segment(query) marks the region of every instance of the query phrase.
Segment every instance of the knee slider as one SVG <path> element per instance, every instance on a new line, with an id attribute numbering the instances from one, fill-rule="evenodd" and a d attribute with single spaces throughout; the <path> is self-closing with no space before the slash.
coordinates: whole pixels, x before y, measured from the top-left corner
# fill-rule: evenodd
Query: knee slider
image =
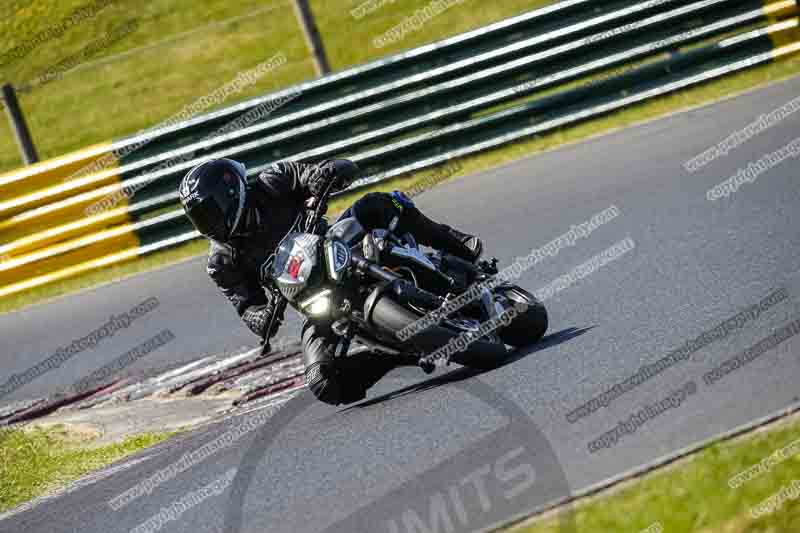
<path id="1" fill-rule="evenodd" d="M 306 382 L 309 388 L 316 398 L 325 403 L 333 405 L 338 405 L 342 403 L 343 394 L 342 385 L 336 374 L 335 370 L 331 364 L 327 363 L 315 363 L 306 369 L 305 374 Z"/>

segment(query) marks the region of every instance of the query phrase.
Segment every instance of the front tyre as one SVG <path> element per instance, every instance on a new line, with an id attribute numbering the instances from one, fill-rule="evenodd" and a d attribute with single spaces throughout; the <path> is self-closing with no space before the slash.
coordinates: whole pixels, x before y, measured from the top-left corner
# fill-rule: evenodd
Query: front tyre
<path id="1" fill-rule="evenodd" d="M 504 327 L 498 331 L 499 338 L 506 344 L 517 348 L 537 343 L 544 335 L 548 326 L 548 316 L 545 306 L 530 293 L 516 285 L 499 288 L 497 292 L 503 305 L 507 309 L 518 304 L 522 304 L 527 307 L 524 312 L 517 315 L 509 325 Z"/>

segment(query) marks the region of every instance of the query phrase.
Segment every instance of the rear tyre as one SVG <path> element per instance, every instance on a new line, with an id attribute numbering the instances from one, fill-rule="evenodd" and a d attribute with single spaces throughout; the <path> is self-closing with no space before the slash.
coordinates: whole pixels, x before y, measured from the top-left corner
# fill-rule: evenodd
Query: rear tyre
<path id="1" fill-rule="evenodd" d="M 517 315 L 510 324 L 499 330 L 498 334 L 503 342 L 516 348 L 530 345 L 539 341 L 544 335 L 548 326 L 548 316 L 545 306 L 529 292 L 517 286 L 509 286 L 511 287 L 498 289 L 498 293 L 504 297 L 504 307 L 524 305 L 525 311 Z"/>

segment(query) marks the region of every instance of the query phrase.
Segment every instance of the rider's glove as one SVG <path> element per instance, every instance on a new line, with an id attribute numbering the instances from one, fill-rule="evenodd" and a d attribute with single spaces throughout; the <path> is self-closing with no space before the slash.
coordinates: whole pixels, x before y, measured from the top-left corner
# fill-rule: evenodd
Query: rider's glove
<path id="1" fill-rule="evenodd" d="M 359 169 L 355 163 L 345 160 L 330 160 L 322 162 L 318 165 L 314 174 L 309 180 L 308 185 L 309 192 L 314 196 L 320 196 L 331 183 L 333 181 L 334 190 L 342 190 L 347 188 L 356 179 Z"/>
<path id="2" fill-rule="evenodd" d="M 252 306 L 246 310 L 242 316 L 242 319 L 249 328 L 267 342 L 270 338 L 276 334 L 283 320 L 283 316 L 277 316 L 270 331 L 267 331 L 272 317 L 274 313 L 274 306 L 270 304 L 264 305 Z"/>

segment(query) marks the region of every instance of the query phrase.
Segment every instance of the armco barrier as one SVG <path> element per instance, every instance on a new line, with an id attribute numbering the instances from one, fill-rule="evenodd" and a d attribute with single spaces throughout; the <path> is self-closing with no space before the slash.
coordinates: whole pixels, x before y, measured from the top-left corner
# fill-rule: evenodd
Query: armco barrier
<path id="1" fill-rule="evenodd" d="M 451 61 L 456 57 L 464 57 L 484 48 L 495 48 L 502 41 L 518 33 L 537 29 L 553 21 L 578 15 L 589 7 L 602 10 L 604 5 L 615 3 L 595 0 L 567 0 L 434 43 L 363 65 L 358 66 L 297 86 L 306 96 L 319 102 L 330 101 L 356 90 L 383 84 L 390 80 L 401 79 L 412 73 L 422 71 Z M 163 146 L 184 144 L 181 139 L 207 135 L 220 125 L 230 121 L 271 100 L 285 96 L 291 88 L 263 97 L 259 97 L 175 124 L 163 125 L 130 137 L 94 147 L 20 170 L 0 175 L 0 200 L 36 190 L 43 185 L 56 185 L 66 177 L 86 165 L 70 166 L 73 159 L 84 158 L 91 161 L 107 155 L 115 161 L 141 155 L 143 157 L 163 151 Z M 144 147 L 138 150 L 131 149 L 140 145 Z"/>
<path id="2" fill-rule="evenodd" d="M 591 11 L 559 22 L 557 27 L 508 44 L 503 44 L 479 54 L 473 53 L 458 60 L 417 73 L 412 71 L 402 72 L 403 76 L 374 86 L 358 87 L 352 94 L 315 103 L 310 101 L 302 85 L 293 93 L 302 95 L 274 112 L 278 115 L 258 124 L 204 142 L 194 143 L 174 151 L 172 157 L 195 151 L 208 154 L 213 150 L 244 152 L 239 147 L 243 140 L 254 139 L 258 142 L 267 134 L 285 130 L 321 117 L 330 118 L 343 111 L 357 109 L 371 103 L 380 102 L 394 94 L 486 69 L 495 65 L 518 70 L 526 65 L 508 65 L 509 59 L 585 35 L 589 32 L 608 31 L 609 38 L 620 37 L 622 33 L 612 33 L 613 29 L 643 14 L 652 12 L 651 1 L 618 7 L 614 4 L 607 5 L 604 13 L 596 15 Z M 63 182 L 0 202 L 0 217 L 13 215 L 107 183 L 118 178 L 123 180 L 166 161 L 164 151 L 169 147 L 159 142 L 159 152 L 117 169 Z M 676 19 L 733 3 L 728 0 L 709 0 L 688 3 L 696 7 L 671 18 Z M 309 142 L 291 134 L 295 144 L 283 150 L 273 151 L 272 157 L 278 158 L 297 149 L 298 143 Z M 657 0 L 661 6 L 676 6 L 687 3 L 676 0 Z M 591 39 L 601 34 L 595 33 L 583 38 L 584 46 L 594 44 Z M 322 141 L 327 140 L 318 130 L 313 137 Z M 574 51 L 568 48 L 559 51 L 558 57 Z M 190 134 L 196 137 L 202 134 L 194 126 Z M 625 33 L 646 29 L 625 27 Z M 139 149 L 131 154 L 140 154 L 145 149 Z M 128 147 L 147 141 L 141 139 Z M 274 98 L 286 96 L 286 90 Z M 151 140 L 145 147 L 153 148 Z M 548 56 L 553 62 L 557 57 Z M 231 141 L 240 143 L 232 146 Z"/>
<path id="3" fill-rule="evenodd" d="M 625 4 L 618 2 L 573 2 L 561 10 L 552 5 L 550 13 L 565 13 L 578 5 L 602 7 L 600 14 L 589 9 L 531 34 L 519 35 L 520 25 L 493 25 L 493 44 L 473 56 L 475 65 L 453 63 L 428 69 L 406 79 L 394 80 L 301 110 L 304 94 L 295 108 L 238 131 L 181 146 L 170 145 L 160 153 L 87 178 L 96 181 L 91 187 L 77 187 L 77 194 L 49 196 L 47 187 L 13 200 L 27 202 L 27 208 L 14 210 L 9 202 L 0 202 L 0 243 L 0 256 L 9 255 L 11 260 L 0 264 L 0 297 L 185 242 L 197 237 L 179 209 L 138 223 L 139 216 L 175 203 L 177 181 L 188 168 L 209 157 L 230 156 L 246 161 L 252 175 L 276 159 L 315 160 L 333 156 L 352 157 L 368 174 L 353 187 L 359 187 L 585 120 L 670 92 L 774 60 L 799 50 L 798 25 L 796 0 L 772 2 L 709 0 L 703 1 Z M 536 98 L 536 93 L 623 65 L 627 73 Z M 128 205 L 122 203 L 87 217 L 87 209 L 125 187 L 137 191 Z M 739 34 L 677 54 L 678 48 L 735 31 Z M 186 158 L 171 169 L 152 170 L 170 159 Z M 516 40 L 502 34 L 509 26 L 518 34 Z M 43 195 L 44 202 L 32 201 L 32 194 Z M 490 110 L 499 104 L 512 105 L 499 111 Z M 664 51 L 672 52 L 668 59 L 658 60 Z M 298 92 L 302 85 L 277 94 Z M 103 181 L 111 176 L 121 177 L 121 181 Z M 538 20 L 529 13 L 523 20 Z M 259 99 L 263 104 L 276 95 Z M 648 65 L 635 66 L 644 59 Z"/>
<path id="4" fill-rule="evenodd" d="M 63 177 L 78 171 L 82 168 L 89 166 L 111 150 L 111 142 L 93 146 L 52 159 L 36 163 L 8 173 L 0 174 L 0 202 L 14 198 L 22 194 L 50 186 L 63 180 Z M 108 168 L 114 168 L 117 164 L 110 164 Z"/>
<path id="5" fill-rule="evenodd" d="M 103 194 L 115 188 L 96 189 L 121 175 L 125 184 L 116 184 L 116 188 L 133 187 L 152 181 L 137 197 L 156 196 L 171 188 L 179 175 L 195 163 L 191 159 L 168 170 L 147 173 L 147 169 L 196 152 L 200 157 L 235 156 L 252 166 L 290 155 L 294 157 L 311 145 L 325 145 L 315 153 L 321 157 L 333 150 L 352 150 L 360 148 L 353 141 L 342 147 L 335 142 L 343 136 L 359 140 L 364 145 L 379 142 L 388 137 L 456 118 L 574 78 L 630 61 L 638 57 L 738 27 L 765 17 L 765 12 L 758 2 L 737 3 L 726 0 L 698 1 L 609 30 L 606 36 L 593 34 L 507 61 L 472 74 L 411 91 L 353 110 L 337 114 L 332 111 L 346 106 L 341 101 L 367 101 L 378 92 L 388 93 L 412 86 L 421 79 L 430 83 L 444 77 L 444 73 L 464 69 L 469 62 L 456 63 L 376 89 L 371 89 L 320 106 L 273 119 L 238 131 L 169 151 L 155 157 L 22 196 L 0 204 L 0 216 L 9 217 L 0 226 L 0 238 L 10 239 L 51 226 L 53 219 L 63 224 L 82 217 L 82 210 L 72 208 L 81 200 L 101 202 Z M 562 26 L 556 30 L 474 57 L 470 61 L 483 65 L 493 58 L 508 57 L 515 51 L 517 55 L 537 44 L 548 43 L 615 20 L 623 21 L 644 9 L 627 7 Z M 560 69 L 535 83 L 518 86 L 515 76 L 533 69 L 553 68 Z M 463 96 L 468 98 L 478 90 L 497 90 L 514 83 L 513 90 L 495 92 L 488 97 L 473 98 L 468 105 L 455 105 Z M 692 16 L 704 13 L 710 21 L 705 32 L 679 21 L 697 22 Z M 624 50 L 606 57 L 607 50 L 597 44 L 614 38 Z M 658 34 L 670 35 L 677 27 L 685 30 L 678 40 L 659 39 Z M 285 129 L 291 123 L 303 118 L 308 120 L 301 126 Z M 320 120 L 308 121 L 323 111 L 333 113 Z M 232 140 L 251 139 L 255 133 L 261 135 L 248 142 L 231 145 Z M 406 120 L 407 114 L 430 111 L 412 120 Z M 576 68 L 564 68 L 575 59 L 582 61 Z M 94 190 L 94 196 L 77 194 L 84 189 Z M 66 202 L 57 201 L 64 196 L 70 199 Z M 279 128 L 285 128 L 277 133 L 267 134 Z M 369 130 L 366 134 L 357 135 L 360 130 Z M 47 209 L 35 209 L 41 205 L 48 205 Z M 70 187 L 76 194 L 67 195 Z M 642 40 L 643 46 L 632 46 Z"/>

